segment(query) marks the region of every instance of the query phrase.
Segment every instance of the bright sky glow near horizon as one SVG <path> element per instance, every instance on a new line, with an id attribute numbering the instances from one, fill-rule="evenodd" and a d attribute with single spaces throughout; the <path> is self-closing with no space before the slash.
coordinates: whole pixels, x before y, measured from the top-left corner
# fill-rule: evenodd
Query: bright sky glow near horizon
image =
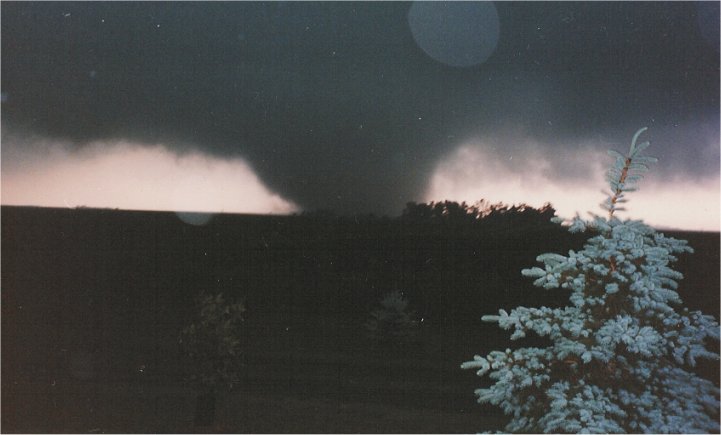
<path id="1" fill-rule="evenodd" d="M 5 2 L 1 26 L 2 204 L 278 214 L 322 209 L 344 214 L 399 215 L 407 202 L 454 200 L 554 205 L 561 215 L 599 211 L 609 148 L 625 151 L 635 130 L 648 126 L 649 154 L 660 159 L 630 199 L 627 215 L 660 227 L 720 231 L 719 2 L 598 2 Z"/>
<path id="2" fill-rule="evenodd" d="M 297 206 L 268 190 L 257 177 L 247 163 L 240 159 L 218 159 L 194 152 L 178 155 L 159 145 L 149 146 L 117 142 L 112 144 L 102 143 L 92 144 L 81 152 L 69 153 L 61 148 L 47 147 L 45 157 L 41 162 L 31 164 L 21 170 L 10 168 L 2 172 L 2 203 L 8 205 L 29 205 L 53 207 L 83 207 L 116 208 L 134 210 L 160 210 L 180 212 L 209 212 L 287 214 L 298 210 Z M 33 159 L 33 155 L 28 153 L 22 160 Z"/>
<path id="3" fill-rule="evenodd" d="M 427 201 L 451 200 L 473 204 L 481 197 L 492 203 L 525 204 L 540 208 L 545 202 L 551 202 L 560 217 L 571 218 L 577 213 L 583 217 L 588 217 L 588 212 L 604 216 L 605 212 L 598 206 L 605 198 L 603 191 L 608 189 L 604 176 L 613 159 L 604 152 L 598 152 L 587 149 L 578 153 L 570 164 L 581 165 L 587 177 L 567 180 L 553 176 L 550 163 L 538 155 L 532 156 L 533 164 L 528 161 L 512 162 L 512 156 L 502 159 L 484 152 L 485 147 L 480 144 L 471 144 L 461 147 L 447 159 L 440 163 L 433 175 L 423 199 Z M 710 231 L 718 231 L 721 218 L 720 181 L 718 176 L 699 180 L 664 180 L 655 177 L 652 169 L 641 182 L 639 191 L 627 194 L 628 203 L 624 205 L 627 210 L 618 212 L 620 218 L 642 219 L 647 223 L 658 228 Z"/>
<path id="4" fill-rule="evenodd" d="M 180 212 L 286 214 L 301 211 L 298 206 L 269 190 L 243 159 L 221 159 L 192 152 L 177 154 L 160 145 L 146 146 L 124 142 L 92 144 L 79 152 L 68 152 L 66 147 L 54 147 L 44 144 L 21 147 L 4 144 L 13 160 L 26 162 L 22 170 L 12 167 L 2 171 L 2 204 L 7 205 L 26 205 L 56 207 L 87 207 L 174 211 Z M 482 198 L 493 203 L 527 204 L 537 208 L 550 201 L 560 216 L 567 217 L 588 212 L 603 214 L 598 205 L 604 197 L 602 192 L 606 187 L 603 174 L 612 160 L 607 154 L 587 147 L 568 159 L 568 164 L 580 167 L 587 177 L 569 180 L 553 177 L 554 166 L 539 153 L 503 159 L 483 151 L 488 147 L 480 143 L 471 143 L 462 146 L 438 164 L 430 177 L 422 202 L 452 200 L 472 204 Z M 711 231 L 719 231 L 721 203 L 718 177 L 699 180 L 659 180 L 651 171 L 641 185 L 640 191 L 629 194 L 629 203 L 619 217 L 639 219 L 660 228 Z M 45 156 L 40 163 L 29 163 L 39 152 Z"/>

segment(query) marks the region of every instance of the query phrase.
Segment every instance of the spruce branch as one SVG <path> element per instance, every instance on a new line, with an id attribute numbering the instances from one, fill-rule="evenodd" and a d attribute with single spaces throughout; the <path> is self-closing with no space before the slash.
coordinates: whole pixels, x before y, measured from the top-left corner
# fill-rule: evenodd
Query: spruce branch
<path id="1" fill-rule="evenodd" d="M 611 189 L 611 194 L 601 206 L 608 211 L 607 221 L 613 220 L 615 211 L 622 211 L 618 204 L 626 202 L 625 193 L 637 190 L 636 184 L 643 178 L 643 174 L 648 171 L 647 163 L 655 163 L 658 159 L 649 156 L 641 155 L 641 152 L 651 144 L 648 142 L 637 144 L 638 137 L 648 128 L 644 126 L 634 134 L 628 154 L 622 154 L 614 150 L 609 150 L 609 154 L 616 159 L 615 164 L 608 171 L 606 177 Z"/>

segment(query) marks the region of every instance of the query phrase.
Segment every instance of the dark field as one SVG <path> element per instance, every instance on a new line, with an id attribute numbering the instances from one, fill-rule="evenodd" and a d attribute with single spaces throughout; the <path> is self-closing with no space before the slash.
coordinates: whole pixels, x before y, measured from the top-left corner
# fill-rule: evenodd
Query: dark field
<path id="1" fill-rule="evenodd" d="M 182 223 L 174 213 L 2 207 L 2 432 L 17 432 L 300 432 L 467 433 L 501 428 L 506 420 L 497 408 L 477 405 L 473 391 L 487 381 L 459 368 L 462 362 L 491 350 L 522 345 L 508 340 L 508 333 L 480 321 L 480 315 L 518 306 L 565 305 L 565 292 L 539 290 L 521 276 L 520 269 L 534 265 L 537 254 L 580 248 L 587 236 L 571 235 L 553 224 L 504 220 L 484 223 L 410 222 L 397 218 L 339 218 L 328 216 L 287 216 L 217 215 L 204 227 Z M 248 309 L 243 333 L 244 369 L 234 390 L 219 396 L 216 426 L 209 428 L 193 427 L 195 393 L 187 381 L 188 367 L 178 352 L 178 333 L 194 316 L 194 298 L 201 290 L 220 291 L 232 298 L 244 298 Z M 719 317 L 719 233 L 669 233 L 688 240 L 697 253 L 682 256 L 675 267 L 686 275 L 679 290 L 687 306 Z M 383 293 L 402 289 L 423 322 L 417 342 L 383 346 L 365 338 L 363 324 Z M 718 384 L 718 365 L 698 369 Z"/>

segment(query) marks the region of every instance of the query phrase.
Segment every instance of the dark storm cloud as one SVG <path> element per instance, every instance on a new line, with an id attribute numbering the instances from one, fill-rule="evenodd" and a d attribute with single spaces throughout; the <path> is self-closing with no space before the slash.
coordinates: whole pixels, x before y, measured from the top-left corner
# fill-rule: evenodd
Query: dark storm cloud
<path id="1" fill-rule="evenodd" d="M 664 170 L 690 177 L 718 173 L 719 76 L 718 30 L 703 24 L 718 18 L 718 3 L 496 3 L 501 32 L 495 52 L 482 64 L 459 69 L 434 60 L 416 45 L 407 20 L 410 3 L 203 3 L 2 3 L 2 111 L 4 131 L 41 135 L 81 145 L 97 139 L 119 139 L 150 143 L 161 142 L 178 149 L 198 148 L 210 154 L 246 158 L 269 187 L 306 208 L 329 208 L 344 212 L 397 213 L 406 201 L 418 198 L 437 162 L 470 137 L 494 137 L 499 148 L 532 138 L 560 155 L 574 150 L 574 143 L 596 138 L 609 143 L 625 142 L 636 128 L 647 125 Z"/>

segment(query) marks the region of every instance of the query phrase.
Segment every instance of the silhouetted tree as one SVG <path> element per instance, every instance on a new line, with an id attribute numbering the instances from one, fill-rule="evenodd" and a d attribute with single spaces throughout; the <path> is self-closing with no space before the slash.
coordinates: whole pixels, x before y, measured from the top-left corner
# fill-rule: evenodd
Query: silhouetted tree
<path id="1" fill-rule="evenodd" d="M 193 364 L 192 379 L 200 391 L 196 403 L 195 426 L 211 426 L 215 419 L 215 400 L 216 390 L 224 386 L 230 388 L 237 379 L 241 363 L 242 349 L 240 336 L 245 306 L 243 302 L 237 303 L 228 303 L 222 294 L 210 294 L 202 293 L 199 297 L 199 309 L 193 322 L 181 331 L 179 342 L 181 352 L 190 359 Z"/>
<path id="2" fill-rule="evenodd" d="M 523 203 L 511 206 L 501 203 L 492 203 L 484 199 L 482 199 L 473 205 L 449 201 L 422 203 L 408 202 L 400 218 L 413 222 L 445 222 L 455 224 L 494 223 L 506 222 L 516 224 L 532 224 L 536 223 L 546 225 L 555 214 L 555 210 L 550 203 L 546 203 L 540 208 L 535 208 Z"/>

